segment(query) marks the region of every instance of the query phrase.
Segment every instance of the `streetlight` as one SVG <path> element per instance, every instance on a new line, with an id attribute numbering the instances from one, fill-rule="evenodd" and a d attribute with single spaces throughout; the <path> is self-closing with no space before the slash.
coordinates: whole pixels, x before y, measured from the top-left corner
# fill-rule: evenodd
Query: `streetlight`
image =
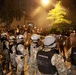
<path id="1" fill-rule="evenodd" d="M 48 5 L 50 1 L 48 0 L 41 0 L 41 4 L 44 6 L 47 6 Z"/>

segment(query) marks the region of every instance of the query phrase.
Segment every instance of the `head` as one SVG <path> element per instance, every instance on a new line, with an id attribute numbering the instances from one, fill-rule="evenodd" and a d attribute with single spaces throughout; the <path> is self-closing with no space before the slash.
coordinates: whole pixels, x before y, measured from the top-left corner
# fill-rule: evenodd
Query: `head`
<path id="1" fill-rule="evenodd" d="M 35 34 L 34 33 L 31 37 L 32 42 L 35 42 L 33 43 L 38 42 L 39 38 L 40 39 L 39 35 Z"/>
<path id="2" fill-rule="evenodd" d="M 12 43 L 16 42 L 15 41 L 15 36 L 10 36 L 9 38 L 9 42 Z"/>
<path id="3" fill-rule="evenodd" d="M 6 40 L 7 40 L 7 33 L 2 33 L 1 35 L 1 39 Z"/>
<path id="4" fill-rule="evenodd" d="M 17 43 L 25 42 L 24 41 L 24 36 L 23 35 L 19 35 L 16 37 Z"/>
<path id="5" fill-rule="evenodd" d="M 43 41 L 44 47 L 55 48 L 56 46 L 56 38 L 53 36 L 46 36 Z"/>

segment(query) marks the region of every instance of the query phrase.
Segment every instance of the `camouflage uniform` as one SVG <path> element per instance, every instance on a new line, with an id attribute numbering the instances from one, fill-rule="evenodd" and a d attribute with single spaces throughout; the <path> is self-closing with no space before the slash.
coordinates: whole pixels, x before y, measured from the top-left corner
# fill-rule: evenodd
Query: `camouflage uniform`
<path id="1" fill-rule="evenodd" d="M 64 61 L 61 55 L 57 54 L 54 54 L 52 57 L 51 61 L 52 65 L 54 65 L 57 69 L 59 75 L 67 75 L 67 71 L 65 66 Z M 45 51 L 49 51 L 51 50 L 47 48 L 45 49 L 43 50 Z M 42 74 L 41 72 L 41 75 L 52 75 L 50 74 Z M 57 75 L 57 73 L 53 74 L 56 75 Z"/>
<path id="2" fill-rule="evenodd" d="M 1 50 L 0 52 L 0 75 L 3 75 L 3 66 L 2 68 L 3 62 L 3 56 Z"/>
<path id="3" fill-rule="evenodd" d="M 35 71 L 36 73 L 36 75 L 40 75 L 39 71 L 38 70 L 37 64 L 36 55 L 38 51 L 39 50 L 43 47 L 40 47 L 42 46 L 36 47 L 36 44 L 35 43 L 31 43 L 30 48 L 30 57 L 29 55 L 29 51 L 28 54 L 28 59 L 26 60 L 30 61 L 28 63 L 28 68 L 29 66 L 28 70 L 28 74 L 30 75 L 34 75 Z M 26 51 L 28 51 L 27 49 Z"/>
<path id="4" fill-rule="evenodd" d="M 16 74 L 17 67 L 16 60 L 15 61 L 16 53 L 15 46 L 14 44 L 11 48 L 10 55 L 11 66 L 12 70 L 12 74 Z M 11 45 L 10 44 L 10 46 L 11 46 Z M 11 53 L 11 51 L 12 51 L 12 52 Z"/>
<path id="5" fill-rule="evenodd" d="M 9 70 L 9 63 L 10 59 L 9 48 L 9 42 L 6 40 L 2 41 L 6 44 L 5 45 L 3 48 L 3 58 L 4 62 L 3 63 L 3 67 L 6 68 L 7 73 Z"/>
<path id="6" fill-rule="evenodd" d="M 24 45 L 20 44 L 17 46 L 16 54 L 16 58 L 17 66 L 17 75 L 24 75 L 22 74 L 24 70 L 24 61 L 25 49 Z M 18 54 L 17 51 L 18 50 L 21 54 Z"/>

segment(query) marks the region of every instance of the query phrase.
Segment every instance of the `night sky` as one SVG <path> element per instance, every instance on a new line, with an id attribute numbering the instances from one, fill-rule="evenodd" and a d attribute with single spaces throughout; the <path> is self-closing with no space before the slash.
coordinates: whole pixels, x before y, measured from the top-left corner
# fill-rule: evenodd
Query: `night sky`
<path id="1" fill-rule="evenodd" d="M 73 12 L 75 13 L 76 11 L 76 0 L 62 0 L 62 4 L 64 8 L 65 7 L 68 11 Z M 26 3 L 25 4 L 26 8 L 24 9 L 30 9 L 28 8 L 32 7 L 31 5 L 32 3 L 34 8 L 36 5 L 36 9 L 39 5 L 40 0 L 24 0 Z M 1 8 L 1 6 L 4 2 L 6 0 L 0 0 L 0 8 Z M 51 5 L 45 10 L 49 10 L 53 8 L 55 8 Z M 55 3 L 60 0 L 50 0 L 50 2 L 53 1 L 51 2 Z M 31 4 L 28 3 L 31 2 Z M 11 1 L 12 1 L 13 0 L 11 0 Z M 17 0 L 17 1 L 18 1 L 19 0 Z M 20 0 L 20 1 L 21 1 L 22 0 Z M 27 4 L 27 7 L 26 5 Z M 34 6 L 34 4 L 35 4 L 35 5 Z M 29 5 L 29 6 L 28 7 L 28 5 Z M 1 10 L 1 9 L 0 9 L 0 10 Z"/>
<path id="2" fill-rule="evenodd" d="M 76 0 L 63 0 L 62 2 L 63 6 L 72 11 L 76 11 Z"/>
<path id="3" fill-rule="evenodd" d="M 62 5 L 68 9 L 71 10 L 75 11 L 76 9 L 76 0 L 62 0 Z M 2 3 L 6 0 L 0 0 L 0 5 L 2 5 Z M 30 0 L 31 1 L 31 3 L 35 1 L 36 2 L 36 1 L 39 3 L 39 0 L 37 1 L 37 0 Z M 55 2 L 58 1 L 60 0 L 58 0 L 51 0 Z M 28 0 L 26 1 L 29 3 L 28 1 L 30 1 Z M 37 4 L 38 3 L 36 3 L 36 4 Z"/>

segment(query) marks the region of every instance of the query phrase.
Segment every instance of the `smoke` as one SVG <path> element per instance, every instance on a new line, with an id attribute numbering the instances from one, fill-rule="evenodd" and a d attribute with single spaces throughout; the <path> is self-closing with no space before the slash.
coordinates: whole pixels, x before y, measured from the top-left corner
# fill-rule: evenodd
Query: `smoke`
<path id="1" fill-rule="evenodd" d="M 48 24 L 47 19 L 48 12 L 44 9 L 41 7 L 36 8 L 32 13 L 31 16 L 34 17 L 36 24 L 36 26 L 40 28 L 44 28 L 44 26 Z"/>

